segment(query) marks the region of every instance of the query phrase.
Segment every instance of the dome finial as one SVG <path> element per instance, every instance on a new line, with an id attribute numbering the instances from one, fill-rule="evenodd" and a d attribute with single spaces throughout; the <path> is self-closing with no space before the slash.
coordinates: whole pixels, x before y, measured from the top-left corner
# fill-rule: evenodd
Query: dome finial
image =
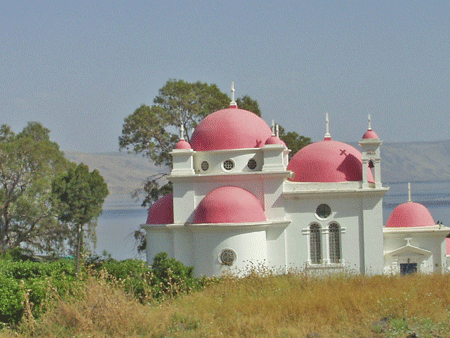
<path id="1" fill-rule="evenodd" d="M 180 130 L 180 140 L 184 140 L 184 132 L 185 132 L 183 123 L 181 123 Z"/>
<path id="2" fill-rule="evenodd" d="M 276 137 L 280 138 L 279 137 L 279 126 L 280 125 L 276 124 Z"/>
<path id="3" fill-rule="evenodd" d="M 235 101 L 235 97 L 234 92 L 235 94 L 234 82 L 232 82 L 231 85 L 231 98 L 230 107 L 235 107 L 235 108 L 237 107 L 237 103 Z"/>
<path id="4" fill-rule="evenodd" d="M 371 123 L 371 117 L 369 113 L 368 115 L 368 130 L 372 130 Z"/>
<path id="5" fill-rule="evenodd" d="M 275 122 L 276 121 L 272 120 L 272 126 L 271 131 L 272 129 L 272 135 L 275 135 Z"/>
<path id="6" fill-rule="evenodd" d="M 409 181 L 408 183 L 408 202 L 412 202 L 411 193 L 411 185 Z"/>
<path id="7" fill-rule="evenodd" d="M 324 138 L 324 140 L 331 140 L 331 136 L 329 130 L 329 120 L 328 113 L 324 113 L 326 114 L 326 132 Z"/>

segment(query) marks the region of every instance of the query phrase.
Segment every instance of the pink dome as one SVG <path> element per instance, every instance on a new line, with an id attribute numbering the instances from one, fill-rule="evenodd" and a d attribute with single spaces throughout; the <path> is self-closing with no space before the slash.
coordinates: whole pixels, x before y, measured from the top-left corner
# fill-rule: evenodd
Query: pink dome
<path id="1" fill-rule="evenodd" d="M 180 139 L 178 143 L 176 144 L 175 149 L 179 150 L 184 149 L 189 150 L 187 149 L 192 149 L 190 144 L 186 141 L 184 139 Z"/>
<path id="2" fill-rule="evenodd" d="M 173 194 L 171 193 L 157 200 L 149 209 L 146 224 L 170 224 L 174 223 L 173 202 Z"/>
<path id="3" fill-rule="evenodd" d="M 233 223 L 256 222 L 261 222 L 266 220 L 264 211 L 260 201 L 251 193 L 244 189 L 233 186 L 224 186 L 216 189 L 207 194 L 200 203 L 195 211 L 194 220 L 194 224 L 209 223 Z"/>
<path id="4" fill-rule="evenodd" d="M 378 135 L 372 130 L 371 129 L 369 130 L 364 134 L 362 138 L 365 139 L 379 139 Z"/>
<path id="5" fill-rule="evenodd" d="M 426 207 L 421 204 L 413 202 L 407 202 L 398 206 L 394 209 L 387 222 L 386 227 L 416 227 L 431 226 L 436 225 L 430 213 Z"/>
<path id="6" fill-rule="evenodd" d="M 228 108 L 213 113 L 204 118 L 195 129 L 190 142 L 192 148 L 196 151 L 206 151 L 228 149 L 235 149 L 263 147 L 265 142 L 272 134 L 271 130 L 265 121 L 252 112 L 246 110 L 235 108 Z"/>
<path id="7" fill-rule="evenodd" d="M 273 144 L 281 144 L 286 147 L 286 146 L 285 142 L 278 137 L 272 134 L 266 141 L 265 143 L 266 145 Z"/>
<path id="8" fill-rule="evenodd" d="M 291 160 L 287 168 L 295 173 L 294 178 L 290 181 L 301 182 L 335 182 L 358 181 L 362 181 L 362 155 L 358 150 L 351 146 L 341 142 L 330 140 L 324 140 L 306 146 L 296 153 Z M 368 169 L 368 182 L 374 182 L 372 172 Z"/>

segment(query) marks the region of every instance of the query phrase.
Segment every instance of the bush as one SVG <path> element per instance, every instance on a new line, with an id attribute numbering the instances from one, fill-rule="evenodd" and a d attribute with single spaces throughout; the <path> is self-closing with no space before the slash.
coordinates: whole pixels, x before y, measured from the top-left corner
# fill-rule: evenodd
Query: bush
<path id="1" fill-rule="evenodd" d="M 64 296 L 68 294 L 72 294 L 79 280 L 75 275 L 75 266 L 73 261 L 63 260 L 51 262 L 16 261 L 17 255 L 4 255 L 0 263 L 0 322 L 9 323 L 16 323 L 22 318 L 26 305 L 30 306 L 32 316 L 38 317 L 46 307 L 45 300 L 49 300 L 51 292 L 59 296 Z"/>

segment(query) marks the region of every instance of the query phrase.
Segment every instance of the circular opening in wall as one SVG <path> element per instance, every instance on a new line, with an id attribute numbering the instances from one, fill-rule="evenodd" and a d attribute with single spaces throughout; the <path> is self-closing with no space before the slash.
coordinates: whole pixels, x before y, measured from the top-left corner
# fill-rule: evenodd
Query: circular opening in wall
<path id="1" fill-rule="evenodd" d="M 227 160 L 223 162 L 223 167 L 224 169 L 229 171 L 230 170 L 234 168 L 234 162 L 231 160 Z"/>
<path id="2" fill-rule="evenodd" d="M 236 258 L 237 256 L 235 251 L 230 249 L 223 249 L 219 256 L 219 260 L 221 264 L 229 266 L 233 265 L 236 260 Z"/>
<path id="3" fill-rule="evenodd" d="M 253 170 L 257 167 L 257 163 L 253 158 L 249 160 L 247 165 L 249 169 Z"/>
<path id="4" fill-rule="evenodd" d="M 209 168 L 209 163 L 207 161 L 203 161 L 201 164 L 201 168 L 203 171 L 207 171 Z"/>
<path id="5" fill-rule="evenodd" d="M 320 219 L 327 219 L 331 214 L 331 208 L 326 204 L 320 204 L 316 209 L 316 213 L 315 211 L 316 216 Z"/>

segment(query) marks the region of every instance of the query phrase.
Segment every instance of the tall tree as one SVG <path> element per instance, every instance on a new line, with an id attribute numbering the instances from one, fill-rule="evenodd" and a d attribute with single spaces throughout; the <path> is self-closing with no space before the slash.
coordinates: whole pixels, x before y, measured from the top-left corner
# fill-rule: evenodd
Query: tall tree
<path id="1" fill-rule="evenodd" d="M 91 239 L 95 239 L 95 229 L 98 217 L 101 214 L 104 201 L 108 194 L 107 185 L 97 169 L 89 173 L 89 167 L 82 163 L 78 165 L 72 165 L 68 170 L 57 177 L 52 184 L 52 189 L 54 196 L 54 202 L 58 209 L 58 217 L 60 221 L 69 226 L 71 236 L 68 237 L 69 245 L 76 248 L 76 271 L 79 272 L 80 253 L 83 247 L 84 234 L 85 230 L 91 235 Z"/>
<path id="2" fill-rule="evenodd" d="M 213 112 L 229 106 L 230 98 L 219 90 L 215 84 L 209 84 L 200 82 L 190 83 L 183 80 L 177 80 L 171 79 L 160 89 L 158 94 L 155 98 L 152 106 L 142 105 L 126 118 L 122 130 L 122 134 L 119 138 L 119 148 L 142 154 L 147 157 L 158 166 L 166 167 L 162 172 L 148 178 L 144 184 L 143 192 L 145 196 L 142 206 L 150 205 L 161 196 L 171 191 L 171 184 L 164 179 L 165 175 L 169 172 L 172 162 L 169 152 L 173 149 L 179 139 L 178 131 L 182 125 L 185 131 L 185 140 L 190 141 L 191 132 L 204 117 Z"/>
<path id="3" fill-rule="evenodd" d="M 51 186 L 53 178 L 65 169 L 68 164 L 57 144 L 51 141 L 49 137 L 50 131 L 37 122 L 30 122 L 17 136 L 8 126 L 4 125 L 0 128 L 0 252 L 25 245 L 29 248 L 47 252 L 61 249 L 65 235 L 65 229 L 54 216 L 54 210 L 51 203 L 52 191 Z"/>

